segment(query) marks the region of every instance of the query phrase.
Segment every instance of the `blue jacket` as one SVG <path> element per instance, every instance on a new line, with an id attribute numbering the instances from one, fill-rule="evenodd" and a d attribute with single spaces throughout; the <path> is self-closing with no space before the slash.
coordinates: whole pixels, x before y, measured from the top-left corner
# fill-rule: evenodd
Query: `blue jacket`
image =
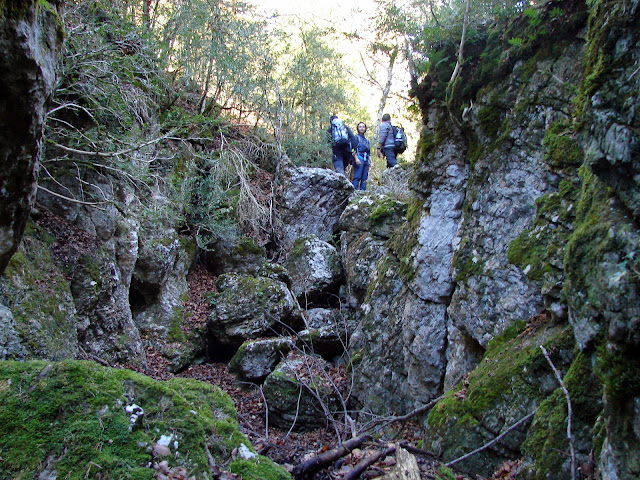
<path id="1" fill-rule="evenodd" d="M 365 136 L 361 134 L 357 134 L 355 137 L 355 152 L 358 156 L 360 158 L 364 160 L 370 160 L 370 142 Z"/>

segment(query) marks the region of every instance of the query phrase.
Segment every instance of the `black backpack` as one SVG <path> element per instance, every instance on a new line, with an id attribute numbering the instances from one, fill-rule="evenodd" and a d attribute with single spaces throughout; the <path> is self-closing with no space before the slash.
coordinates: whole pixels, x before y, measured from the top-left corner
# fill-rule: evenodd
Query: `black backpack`
<path id="1" fill-rule="evenodd" d="M 331 122 L 332 144 L 335 147 L 343 147 L 349 145 L 349 137 L 346 126 L 344 124 L 341 119 L 335 119 Z"/>
<path id="2" fill-rule="evenodd" d="M 394 137 L 394 153 L 403 153 L 407 148 L 407 138 L 405 133 L 401 127 L 393 126 L 392 130 Z"/>

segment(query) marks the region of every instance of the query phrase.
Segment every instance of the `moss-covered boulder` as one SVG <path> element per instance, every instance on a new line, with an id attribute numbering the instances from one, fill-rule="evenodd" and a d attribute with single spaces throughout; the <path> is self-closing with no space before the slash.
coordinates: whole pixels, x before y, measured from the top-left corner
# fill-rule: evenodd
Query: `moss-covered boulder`
<path id="1" fill-rule="evenodd" d="M 236 238 L 219 238 L 216 243 L 200 253 L 200 258 L 210 271 L 217 275 L 229 273 L 257 274 L 267 260 L 265 248 L 260 246 L 254 238 L 244 237 Z"/>
<path id="2" fill-rule="evenodd" d="M 291 289 L 293 294 L 297 297 L 299 302 L 307 308 L 312 305 L 319 305 L 324 306 L 336 303 L 340 286 L 343 282 L 344 277 L 339 254 L 335 247 L 313 235 L 297 238 L 287 257 L 285 264 L 292 282 Z"/>
<path id="3" fill-rule="evenodd" d="M 287 330 L 287 326 L 298 329 L 301 319 L 300 314 L 290 290 L 285 283 L 266 277 L 257 277 L 239 274 L 225 274 L 220 276 L 216 284 L 218 292 L 212 296 L 212 311 L 207 322 L 209 333 L 218 341 L 224 344 L 237 346 L 247 339 L 253 339 Z"/>
<path id="4" fill-rule="evenodd" d="M 448 392 L 445 398 L 434 407 L 426 420 L 424 441 L 427 448 L 440 454 L 445 461 L 451 461 L 484 445 L 505 431 L 519 420 L 537 411 L 540 406 L 558 387 L 554 375 L 539 346 L 543 344 L 549 352 L 554 363 L 561 372 L 566 372 L 574 357 L 574 340 L 570 329 L 561 325 L 549 325 L 539 321 L 528 326 L 520 323 L 508 329 L 500 336 L 490 342 L 485 356 L 478 367 L 469 375 L 468 380 Z M 515 460 L 521 457 L 521 446 L 525 439 L 531 422 L 527 422 L 507 435 L 498 443 L 457 464 L 456 469 L 488 476 L 507 460 Z"/>
<path id="5" fill-rule="evenodd" d="M 290 338 L 271 338 L 273 339 L 255 340 L 250 340 L 243 343 L 230 361 L 228 367 L 231 372 L 237 375 L 240 379 L 248 382 L 261 383 L 274 369 L 284 356 L 295 347 L 295 340 Z"/>
<path id="6" fill-rule="evenodd" d="M 267 478 L 277 480 L 291 478 L 284 470 L 263 457 L 256 456 L 248 460 L 231 460 L 229 452 L 243 444 L 251 450 L 251 443 L 239 432 L 234 408 L 230 399 L 216 387 L 198 381 L 176 378 L 162 383 L 124 369 L 118 370 L 102 367 L 93 363 L 69 361 L 54 363 L 40 361 L 24 362 L 0 362 L 0 449 L 2 453 L 1 479 L 36 478 L 63 478 L 74 479 L 95 478 L 156 479 L 154 466 L 165 460 L 170 468 L 184 468 L 192 477 L 206 479 L 214 478 L 210 469 L 209 456 L 219 465 L 226 465 L 246 479 Z"/>
<path id="7" fill-rule="evenodd" d="M 331 360 L 346 354 L 349 339 L 356 327 L 356 323 L 348 311 L 336 309 L 332 309 L 315 308 L 306 311 L 307 328 L 301 331 L 297 335 L 300 341 L 300 347 L 305 351 L 314 353 L 320 355 L 326 359 Z"/>

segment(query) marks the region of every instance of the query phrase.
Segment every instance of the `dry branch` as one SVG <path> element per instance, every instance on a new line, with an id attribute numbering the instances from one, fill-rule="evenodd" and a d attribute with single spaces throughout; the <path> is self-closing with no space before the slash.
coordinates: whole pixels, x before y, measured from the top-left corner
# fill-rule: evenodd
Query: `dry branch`
<path id="1" fill-rule="evenodd" d="M 486 444 L 475 450 L 456 459 L 445 464 L 445 466 L 450 467 L 455 464 L 467 459 L 476 454 L 488 448 L 498 442 L 509 433 L 528 420 L 534 416 L 535 412 L 527 415 L 511 426 L 501 434 Z"/>
<path id="2" fill-rule="evenodd" d="M 391 447 L 381 451 L 377 452 L 364 459 L 360 462 L 350 471 L 346 474 L 343 480 L 354 480 L 358 478 L 372 465 L 377 462 L 380 458 L 384 458 L 388 455 L 392 454 L 396 451 L 396 447 Z"/>
<path id="3" fill-rule="evenodd" d="M 405 415 L 397 417 L 393 417 L 381 425 L 375 428 L 374 429 L 375 425 L 372 427 L 374 432 L 381 430 L 396 422 L 404 422 L 415 416 L 426 412 L 435 406 L 445 396 L 444 394 L 432 400 L 427 404 L 420 407 Z"/>
<path id="4" fill-rule="evenodd" d="M 294 467 L 291 473 L 296 478 L 301 478 L 308 474 L 312 473 L 342 457 L 348 454 L 354 449 L 372 438 L 368 435 L 363 435 L 356 438 L 346 441 L 339 447 L 316 456 Z"/>
<path id="5" fill-rule="evenodd" d="M 566 398 L 568 411 L 567 415 L 568 419 L 567 432 L 567 436 L 569 443 L 571 459 L 571 479 L 576 480 L 576 462 L 575 449 L 572 434 L 572 405 L 569 393 L 563 381 L 559 372 L 551 360 L 547 351 L 542 344 L 540 347 L 544 356 L 552 369 L 555 376 Z"/>

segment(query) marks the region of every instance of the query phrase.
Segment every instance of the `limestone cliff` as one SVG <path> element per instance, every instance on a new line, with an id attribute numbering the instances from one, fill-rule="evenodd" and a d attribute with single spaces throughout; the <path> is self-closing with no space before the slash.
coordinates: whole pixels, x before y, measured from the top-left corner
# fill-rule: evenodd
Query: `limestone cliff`
<path id="1" fill-rule="evenodd" d="M 471 473 L 490 474 L 504 461 L 525 458 L 520 467 L 527 478 L 567 478 L 570 469 L 568 452 L 566 403 L 539 348 L 546 345 L 553 361 L 564 376 L 574 403 L 573 417 L 578 467 L 599 469 L 603 478 L 638 478 L 638 436 L 640 389 L 636 351 L 640 343 L 638 195 L 637 170 L 640 166 L 637 107 L 640 15 L 637 2 L 553 2 L 501 25 L 485 25 L 467 47 L 462 73 L 452 92 L 445 88 L 452 71 L 435 64 L 414 92 L 421 103 L 424 124 L 410 186 L 418 199 L 409 200 L 407 220 L 399 233 L 384 242 L 363 301 L 367 308 L 353 342 L 359 364 L 354 373 L 358 399 L 369 408 L 408 410 L 451 388 L 450 393 L 425 422 L 425 445 L 451 460 L 488 442 L 528 413 L 536 416 L 501 444 L 455 467 Z M 442 57 L 455 52 L 456 43 L 442 43 Z M 362 235 L 342 239 L 354 246 L 365 239 Z M 546 27 L 534 28 L 533 15 Z"/>

